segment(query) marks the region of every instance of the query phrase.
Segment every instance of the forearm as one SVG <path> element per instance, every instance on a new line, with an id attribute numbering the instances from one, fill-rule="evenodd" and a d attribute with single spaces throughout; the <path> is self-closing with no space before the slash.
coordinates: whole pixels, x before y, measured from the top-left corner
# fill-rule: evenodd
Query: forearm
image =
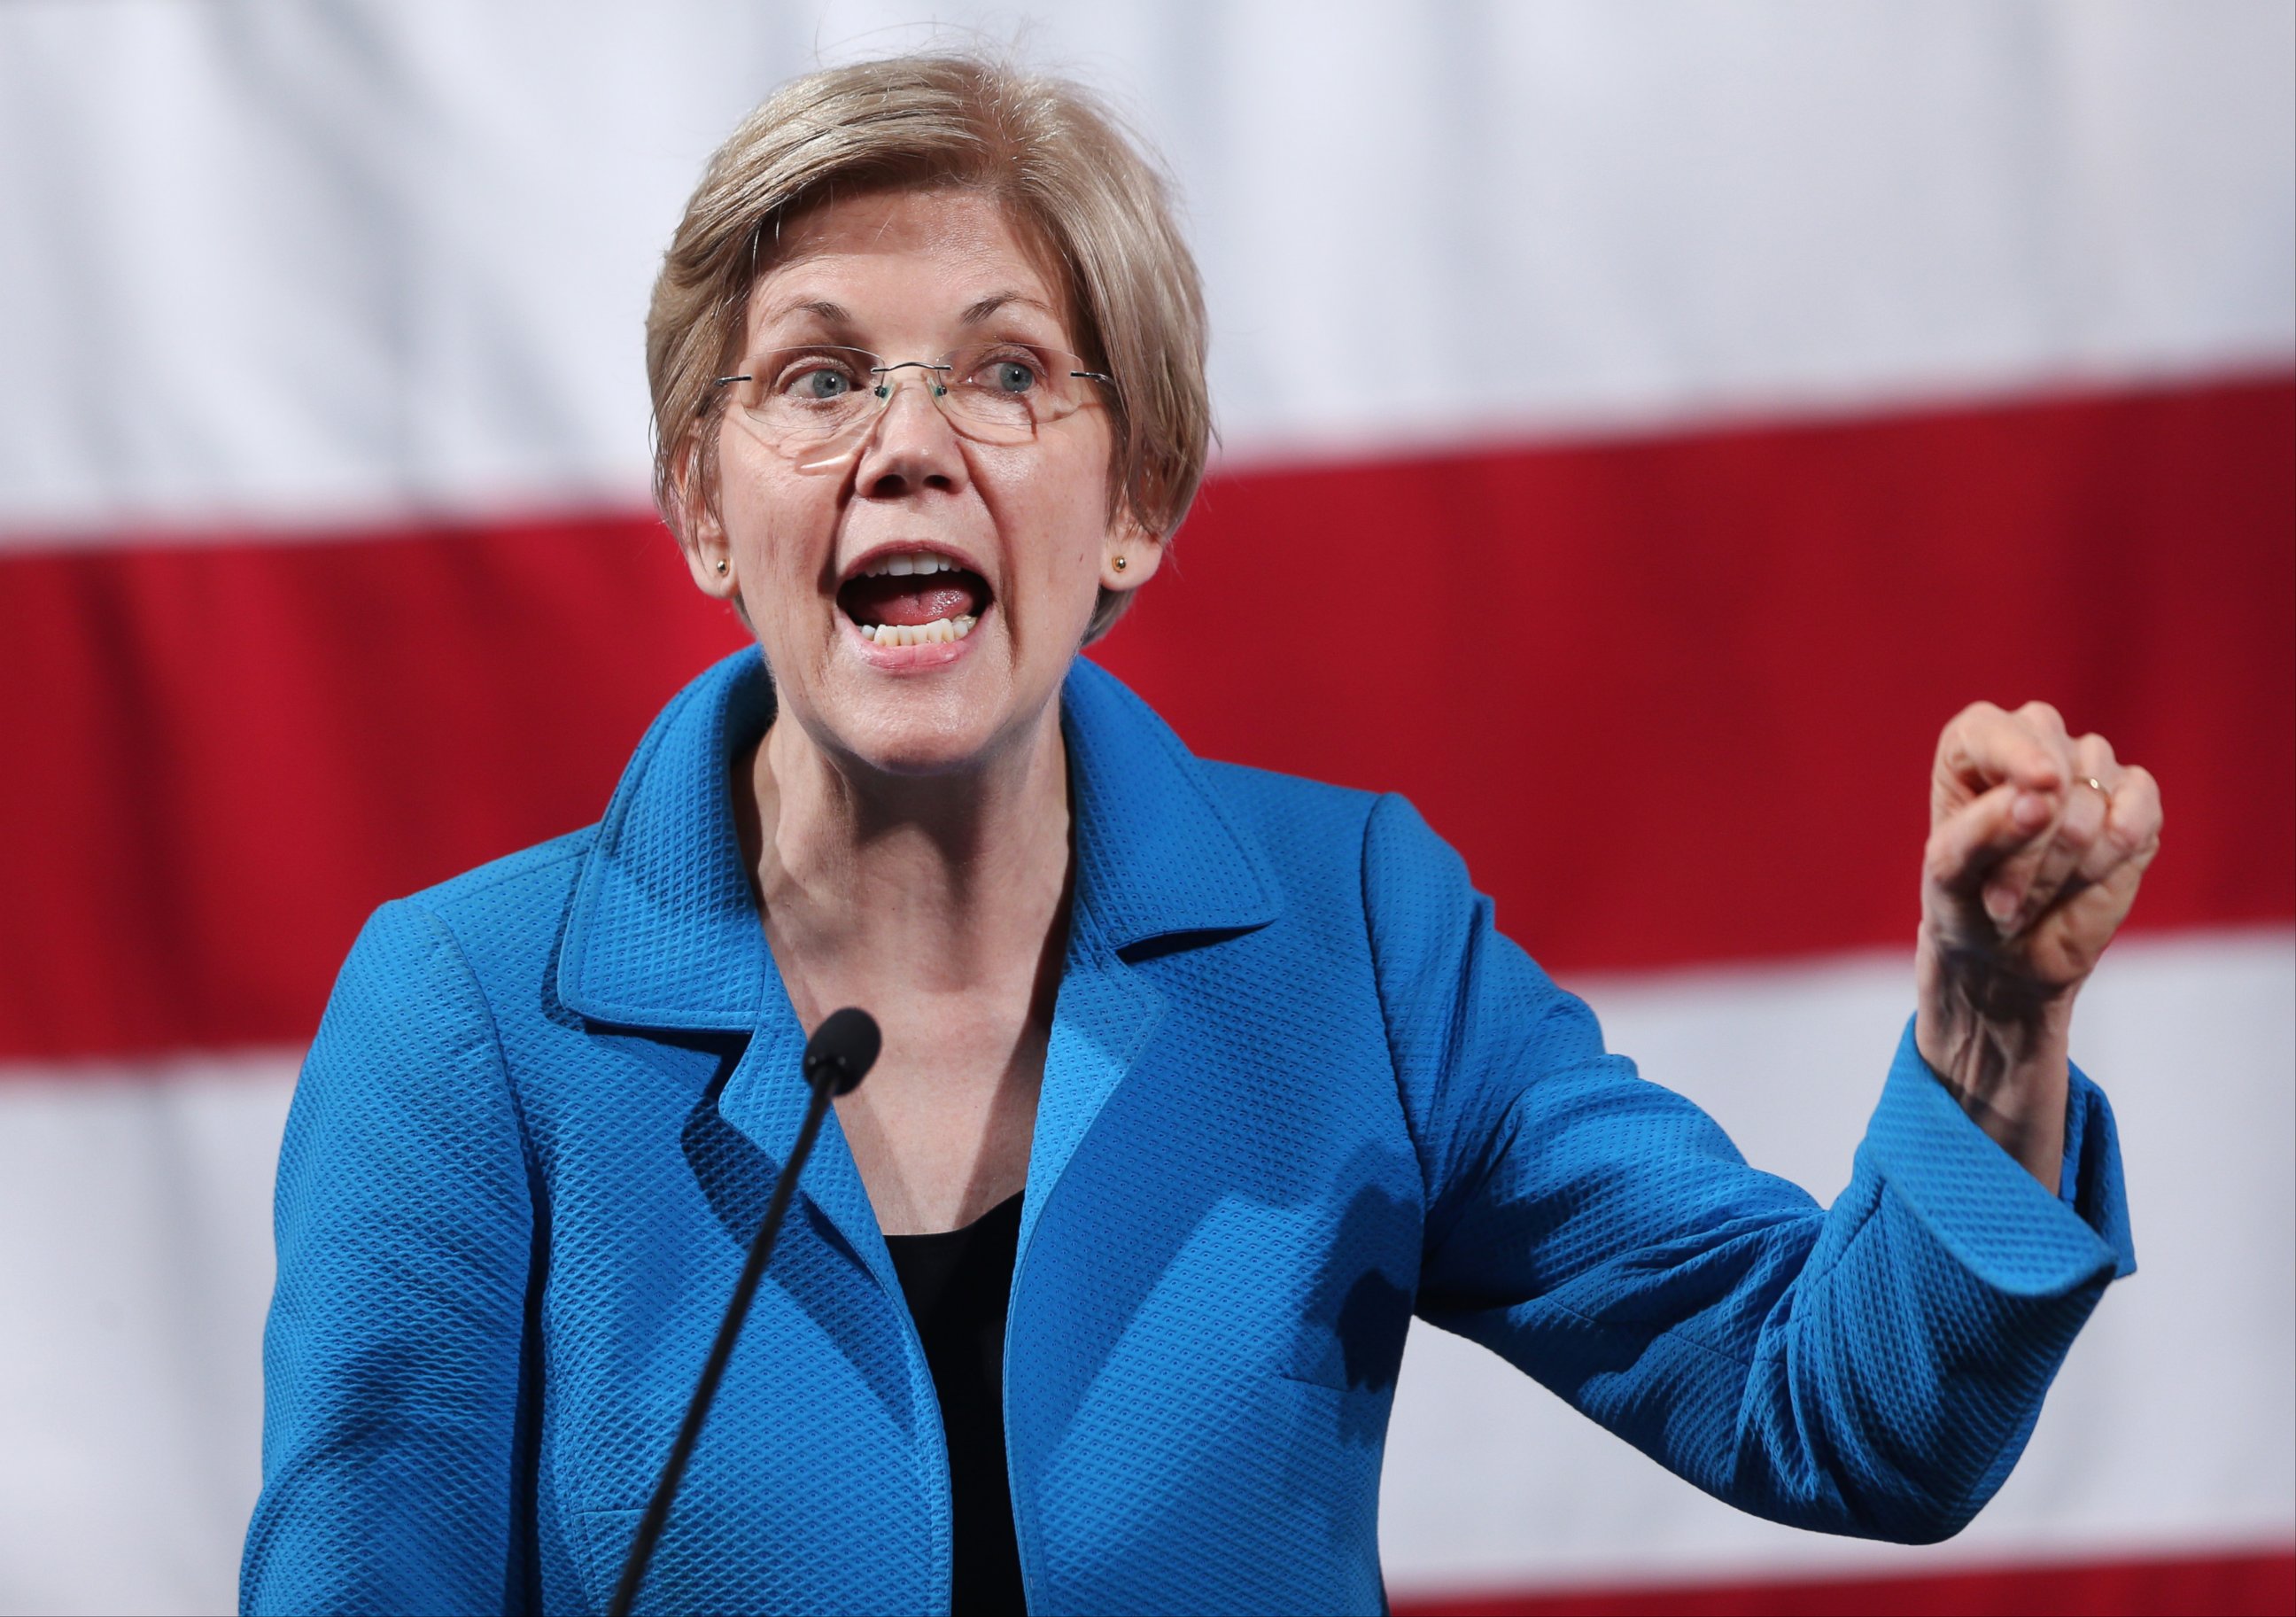
<path id="1" fill-rule="evenodd" d="M 2133 1268 L 2111 1110 L 2093 1083 L 2070 1073 L 2062 1194 L 2053 1194 L 1977 1125 L 1923 1060 L 1906 1029 L 1846 1190 L 1824 1216 L 1794 1187 L 1702 1148 L 1688 1104 L 1648 1083 L 1600 1087 L 1596 1072 L 1552 1076 L 1509 1127 L 1476 1202 L 1431 1258 L 1421 1296 L 1430 1319 L 1484 1342 L 1661 1463 L 1739 1507 L 1808 1528 L 1908 1540 L 1950 1534 L 1990 1496 L 2013 1461 L 2067 1347 L 2108 1281 Z M 1610 1197 L 1582 1183 L 1563 1197 L 1537 1188 L 1544 1174 L 1567 1165 L 1565 1119 L 1602 1122 Z M 1540 1260 L 1558 1250 L 1609 1252 L 1609 1260 L 1560 1276 Z M 1633 1170 L 1661 1152 L 1671 1165 L 1664 1175 Z M 1495 1308 L 1489 1299 L 1512 1290 L 1521 1301 Z"/>
<path id="2" fill-rule="evenodd" d="M 1859 1229 L 1840 1261 L 1797 1285 L 1787 1325 L 1767 1337 L 1754 1362 L 1742 1410 L 1734 1474 L 1743 1506 L 1810 1528 L 1906 1542 L 1932 1542 L 1956 1534 L 1999 1490 L 2021 1453 L 2052 1381 L 2108 1282 L 2109 1259 L 2085 1274 L 2049 1276 L 2054 1285 L 2038 1293 L 1970 1263 L 1922 1213 L 1886 1186 L 1874 1185 L 1842 1198 Z"/>
<path id="3" fill-rule="evenodd" d="M 1901 1045 L 1849 1186 L 1830 1211 L 1787 1299 L 1767 1316 L 1754 1349 L 1730 1477 L 1739 1504 L 1805 1525 L 1897 1539 L 1936 1538 L 1956 1531 L 1997 1489 L 2022 1447 L 2049 1383 L 2105 1285 L 2133 1265 L 2109 1107 L 2095 1087 L 2079 1077 L 2070 1154 L 2060 1165 L 2067 1193 L 2053 1195 L 1985 1134 L 1923 1062 L 1909 1038 Z"/>

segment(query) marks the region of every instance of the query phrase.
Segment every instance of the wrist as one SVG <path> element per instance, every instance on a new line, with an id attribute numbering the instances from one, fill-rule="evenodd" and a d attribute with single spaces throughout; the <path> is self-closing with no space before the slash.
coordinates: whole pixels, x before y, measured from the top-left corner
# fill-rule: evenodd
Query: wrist
<path id="1" fill-rule="evenodd" d="M 1915 1041 L 1922 1058 L 1973 1121 L 2046 1186 L 2054 1191 L 2062 1171 L 2065 1108 L 2070 1082 L 2070 1025 L 2077 985 L 2047 988 L 1939 946 L 1924 927 L 1920 959 Z"/>

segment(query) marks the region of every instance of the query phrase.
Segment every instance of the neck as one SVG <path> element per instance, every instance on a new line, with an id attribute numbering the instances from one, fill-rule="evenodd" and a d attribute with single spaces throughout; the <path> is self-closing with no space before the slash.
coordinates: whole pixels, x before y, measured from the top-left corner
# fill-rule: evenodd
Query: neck
<path id="1" fill-rule="evenodd" d="M 1064 914 L 1070 864 L 1070 825 L 1065 752 L 1055 701 L 1029 732 L 968 770 L 924 777 L 885 776 L 834 758 L 786 715 L 773 725 L 738 779 L 737 817 L 769 938 L 785 971 L 802 962 L 804 977 L 824 983 L 892 973 L 927 992 L 965 992 L 1004 973 L 1017 959 L 1035 965 Z"/>

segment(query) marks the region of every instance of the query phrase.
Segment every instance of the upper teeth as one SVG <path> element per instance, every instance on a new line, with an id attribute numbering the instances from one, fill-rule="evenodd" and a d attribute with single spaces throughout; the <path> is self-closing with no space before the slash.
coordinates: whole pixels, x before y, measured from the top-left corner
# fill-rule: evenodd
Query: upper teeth
<path id="1" fill-rule="evenodd" d="M 921 552 L 882 556 L 863 569 L 862 576 L 903 576 L 962 570 L 960 563 L 935 553 Z"/>

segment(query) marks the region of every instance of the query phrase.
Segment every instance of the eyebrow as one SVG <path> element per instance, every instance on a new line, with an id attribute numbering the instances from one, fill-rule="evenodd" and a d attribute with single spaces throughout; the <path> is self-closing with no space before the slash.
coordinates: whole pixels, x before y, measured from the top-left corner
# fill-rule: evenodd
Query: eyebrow
<path id="1" fill-rule="evenodd" d="M 1008 305 L 1018 304 L 1057 318 L 1055 312 L 1038 300 L 1013 290 L 989 295 L 967 307 L 960 316 L 961 323 L 970 325 L 985 321 Z"/>
<path id="2" fill-rule="evenodd" d="M 850 328 L 855 323 L 852 315 L 842 306 L 824 297 L 796 301 L 772 308 L 765 316 L 764 324 L 775 324 L 794 315 L 811 314 L 831 326 Z"/>
<path id="3" fill-rule="evenodd" d="M 843 306 L 825 297 L 799 300 L 773 308 L 766 313 L 760 324 L 770 327 L 796 316 L 810 315 L 832 329 L 850 332 L 857 324 L 852 313 Z M 1012 305 L 1040 312 L 1058 323 L 1058 314 L 1040 300 L 1016 291 L 1004 291 L 986 296 L 967 306 L 959 317 L 960 323 L 969 326 L 980 324 Z"/>

